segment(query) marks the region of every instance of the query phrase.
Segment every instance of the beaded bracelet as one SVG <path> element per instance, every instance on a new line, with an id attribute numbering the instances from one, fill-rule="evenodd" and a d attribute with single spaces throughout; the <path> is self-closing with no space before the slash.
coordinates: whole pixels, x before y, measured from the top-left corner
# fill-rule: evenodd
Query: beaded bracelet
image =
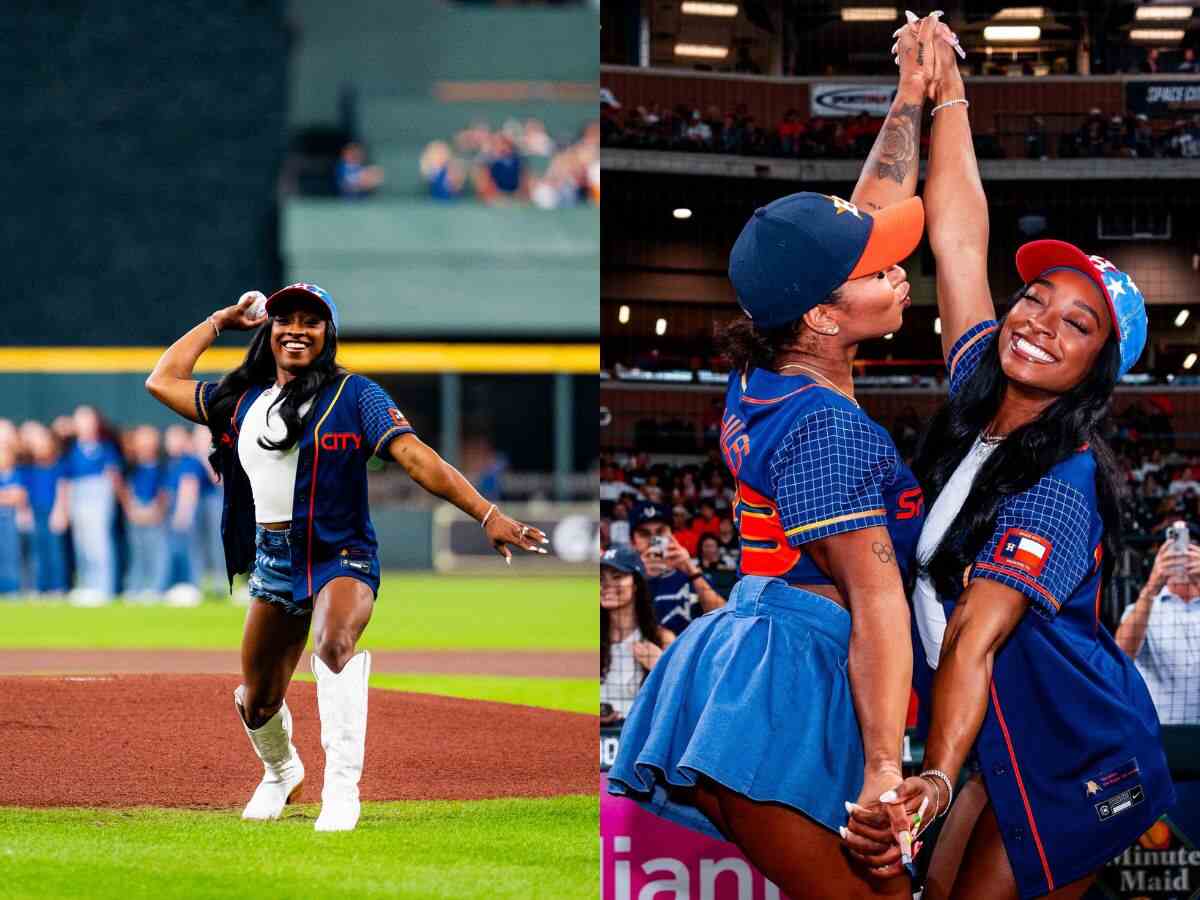
<path id="1" fill-rule="evenodd" d="M 931 117 L 936 115 L 936 112 L 941 109 L 954 105 L 961 104 L 965 107 L 969 107 L 969 101 L 962 98 L 950 100 L 936 106 L 931 111 Z"/>

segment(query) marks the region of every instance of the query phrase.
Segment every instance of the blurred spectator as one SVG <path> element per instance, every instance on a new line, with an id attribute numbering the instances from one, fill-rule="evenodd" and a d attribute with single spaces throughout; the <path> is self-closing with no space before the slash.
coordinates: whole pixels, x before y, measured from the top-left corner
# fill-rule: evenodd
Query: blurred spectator
<path id="1" fill-rule="evenodd" d="M 40 595 L 53 596 L 65 593 L 70 585 L 65 541 L 68 524 L 68 506 L 69 482 L 57 439 L 47 427 L 36 422 L 25 422 L 21 429 L 22 442 L 30 460 L 22 469 L 23 482 L 27 492 L 32 516 L 31 569 L 33 590 Z"/>
<path id="2" fill-rule="evenodd" d="M 28 520 L 29 514 L 28 495 L 17 468 L 17 440 L 14 436 L 0 440 L 0 595 L 18 593 L 22 588 L 21 540 L 19 529 L 20 519 Z"/>
<path id="3" fill-rule="evenodd" d="M 706 532 L 699 538 L 697 560 L 706 581 L 723 599 L 728 600 L 731 591 L 737 580 L 736 568 L 732 569 L 728 566 L 717 536 L 710 532 Z"/>
<path id="4" fill-rule="evenodd" d="M 128 525 L 129 561 L 124 589 L 126 596 L 145 602 L 158 599 L 165 586 L 168 559 L 164 519 L 166 494 L 159 456 L 160 440 L 158 430 L 147 424 L 127 432 L 133 436 L 129 461 L 131 465 L 121 497 L 123 511 Z"/>
<path id="5" fill-rule="evenodd" d="M 1163 724 L 1200 724 L 1200 602 L 1200 545 L 1189 543 L 1188 554 L 1175 553 L 1169 540 L 1158 549 L 1149 578 L 1135 602 L 1126 608 L 1115 636 L 1117 642 L 1133 659 L 1149 690 Z"/>
<path id="6" fill-rule="evenodd" d="M 1161 70 L 1161 64 L 1159 60 L 1160 51 L 1156 48 L 1152 48 L 1147 51 L 1146 57 L 1139 68 L 1142 73 L 1153 74 L 1158 74 Z"/>
<path id="7" fill-rule="evenodd" d="M 627 546 L 614 546 L 605 551 L 600 562 L 600 712 L 602 725 L 622 720 L 628 715 L 642 682 L 661 656 L 662 651 L 675 636 L 656 622 L 643 562 L 637 552 Z"/>
<path id="8" fill-rule="evenodd" d="M 740 537 L 736 530 L 732 519 L 728 517 L 721 517 L 717 535 L 722 555 L 723 567 L 736 571 L 740 563 Z"/>
<path id="9" fill-rule="evenodd" d="M 444 141 L 433 141 L 425 148 L 420 159 L 420 171 L 429 188 L 430 195 L 434 200 L 445 201 L 457 199 L 462 195 L 466 180 L 466 169 L 462 162 L 454 157 L 449 145 Z"/>
<path id="10" fill-rule="evenodd" d="M 495 203 L 515 199 L 527 199 L 529 195 L 529 179 L 523 161 L 513 140 L 502 132 L 491 135 L 487 149 L 477 165 L 475 175 L 477 192 L 485 203 Z"/>
<path id="11" fill-rule="evenodd" d="M 340 158 L 335 170 L 335 176 L 338 193 L 343 197 L 350 198 L 364 197 L 376 191 L 384 181 L 384 173 L 382 167 L 375 165 L 365 165 L 365 154 L 361 145 L 351 142 L 341 149 Z"/>
<path id="12" fill-rule="evenodd" d="M 1184 49 L 1182 58 L 1177 66 L 1177 71 L 1181 73 L 1195 73 L 1200 72 L 1200 64 L 1197 63 L 1196 52 L 1194 48 L 1189 47 Z"/>
<path id="13" fill-rule="evenodd" d="M 65 460 L 67 473 L 70 480 L 70 508 L 69 516 L 77 570 L 76 585 L 70 596 L 71 603 L 82 606 L 102 605 L 111 601 L 117 582 L 115 541 L 113 531 L 118 492 L 121 487 L 121 461 L 115 445 L 105 433 L 99 416 L 93 407 L 84 405 L 77 408 L 72 418 L 75 441 Z"/>
<path id="14" fill-rule="evenodd" d="M 1025 135 L 1026 158 L 1043 160 L 1047 158 L 1047 141 L 1044 120 L 1041 116 L 1032 116 Z"/>
<path id="15" fill-rule="evenodd" d="M 691 517 L 687 507 L 680 504 L 673 507 L 672 512 L 672 523 L 671 532 L 674 538 L 687 552 L 690 557 L 696 557 L 699 534 L 691 528 Z"/>
<path id="16" fill-rule="evenodd" d="M 1196 479 L 1196 470 L 1190 466 L 1179 470 L 1175 478 L 1169 483 L 1168 490 L 1169 495 L 1186 494 L 1200 494 L 1200 483 Z"/>
<path id="17" fill-rule="evenodd" d="M 196 424 L 192 432 L 193 449 L 206 475 L 200 479 L 199 510 L 199 525 L 197 537 L 197 559 L 202 560 L 201 569 L 204 578 L 217 590 L 222 592 L 228 588 L 228 583 L 220 527 L 223 508 L 223 489 L 208 459 L 212 446 L 211 432 L 206 425 Z"/>
<path id="18" fill-rule="evenodd" d="M 198 523 L 198 512 L 201 480 L 208 476 L 194 452 L 191 437 L 184 425 L 172 425 L 166 429 L 165 440 L 168 462 L 165 478 L 168 561 L 166 581 L 166 603 L 173 606 L 195 606 L 201 602 L 201 594 L 198 585 L 198 572 L 195 558 L 194 533 Z"/>
<path id="19" fill-rule="evenodd" d="M 680 633 L 695 617 L 724 605 L 724 601 L 705 580 L 700 569 L 672 534 L 665 505 L 651 501 L 640 501 L 634 505 L 629 522 L 633 547 L 640 555 L 645 566 L 648 583 L 658 623 L 676 634 Z"/>
<path id="20" fill-rule="evenodd" d="M 1133 137 L 1133 149 L 1136 156 L 1142 158 L 1150 158 L 1160 155 L 1152 126 L 1147 115 L 1139 112 L 1135 118 Z"/>

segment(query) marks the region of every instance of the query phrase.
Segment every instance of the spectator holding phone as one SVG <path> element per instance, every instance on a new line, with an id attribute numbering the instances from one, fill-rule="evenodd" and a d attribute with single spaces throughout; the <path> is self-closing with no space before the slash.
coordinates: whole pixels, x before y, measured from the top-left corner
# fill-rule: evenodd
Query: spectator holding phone
<path id="1" fill-rule="evenodd" d="M 642 559 L 636 551 L 627 546 L 614 546 L 606 550 L 600 561 L 600 621 L 601 649 L 600 696 L 602 725 L 625 719 L 642 683 L 674 636 L 671 632 L 656 623 Z"/>
<path id="2" fill-rule="evenodd" d="M 1116 642 L 1133 659 L 1149 690 L 1162 724 L 1200 724 L 1200 601 L 1200 546 L 1190 541 L 1186 523 L 1176 522 L 1168 531 L 1168 538 L 1158 550 L 1149 578 L 1135 603 L 1126 608 L 1115 636 Z"/>
<path id="3" fill-rule="evenodd" d="M 688 552 L 674 537 L 669 517 L 672 510 L 665 504 L 639 500 L 634 506 L 629 521 L 632 544 L 643 561 L 658 623 L 677 635 L 696 617 L 725 605 L 725 601 L 707 582 L 700 567 L 692 559 Z"/>

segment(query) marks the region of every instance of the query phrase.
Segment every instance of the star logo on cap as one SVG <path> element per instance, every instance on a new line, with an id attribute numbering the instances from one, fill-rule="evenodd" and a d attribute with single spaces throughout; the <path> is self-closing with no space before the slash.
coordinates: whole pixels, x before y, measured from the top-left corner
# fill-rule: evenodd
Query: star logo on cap
<path id="1" fill-rule="evenodd" d="M 1111 271 L 1117 271 L 1117 267 L 1113 263 L 1106 259 L 1092 254 L 1089 258 L 1098 271 L 1102 272 Z"/>
<path id="2" fill-rule="evenodd" d="M 848 212 L 855 216 L 856 219 L 862 220 L 862 216 L 860 212 L 854 204 L 841 198 L 830 195 L 829 198 L 838 212 L 834 214 L 839 215 Z"/>
<path id="3" fill-rule="evenodd" d="M 1117 277 L 1104 279 L 1104 284 L 1110 295 L 1113 299 L 1125 293 L 1126 285 L 1124 279 Z"/>

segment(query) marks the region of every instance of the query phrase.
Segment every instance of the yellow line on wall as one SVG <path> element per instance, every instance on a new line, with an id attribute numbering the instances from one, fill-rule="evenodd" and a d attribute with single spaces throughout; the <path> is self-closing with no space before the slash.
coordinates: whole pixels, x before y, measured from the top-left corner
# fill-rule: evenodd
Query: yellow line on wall
<path id="1" fill-rule="evenodd" d="M 337 361 L 352 371 L 367 373 L 554 373 L 595 374 L 599 371 L 600 353 L 598 344 L 355 343 L 341 343 Z M 0 347 L 0 373 L 149 373 L 161 355 L 163 349 L 148 347 Z M 216 347 L 202 355 L 195 369 L 196 374 L 223 374 L 239 365 L 245 354 L 244 348 Z"/>

